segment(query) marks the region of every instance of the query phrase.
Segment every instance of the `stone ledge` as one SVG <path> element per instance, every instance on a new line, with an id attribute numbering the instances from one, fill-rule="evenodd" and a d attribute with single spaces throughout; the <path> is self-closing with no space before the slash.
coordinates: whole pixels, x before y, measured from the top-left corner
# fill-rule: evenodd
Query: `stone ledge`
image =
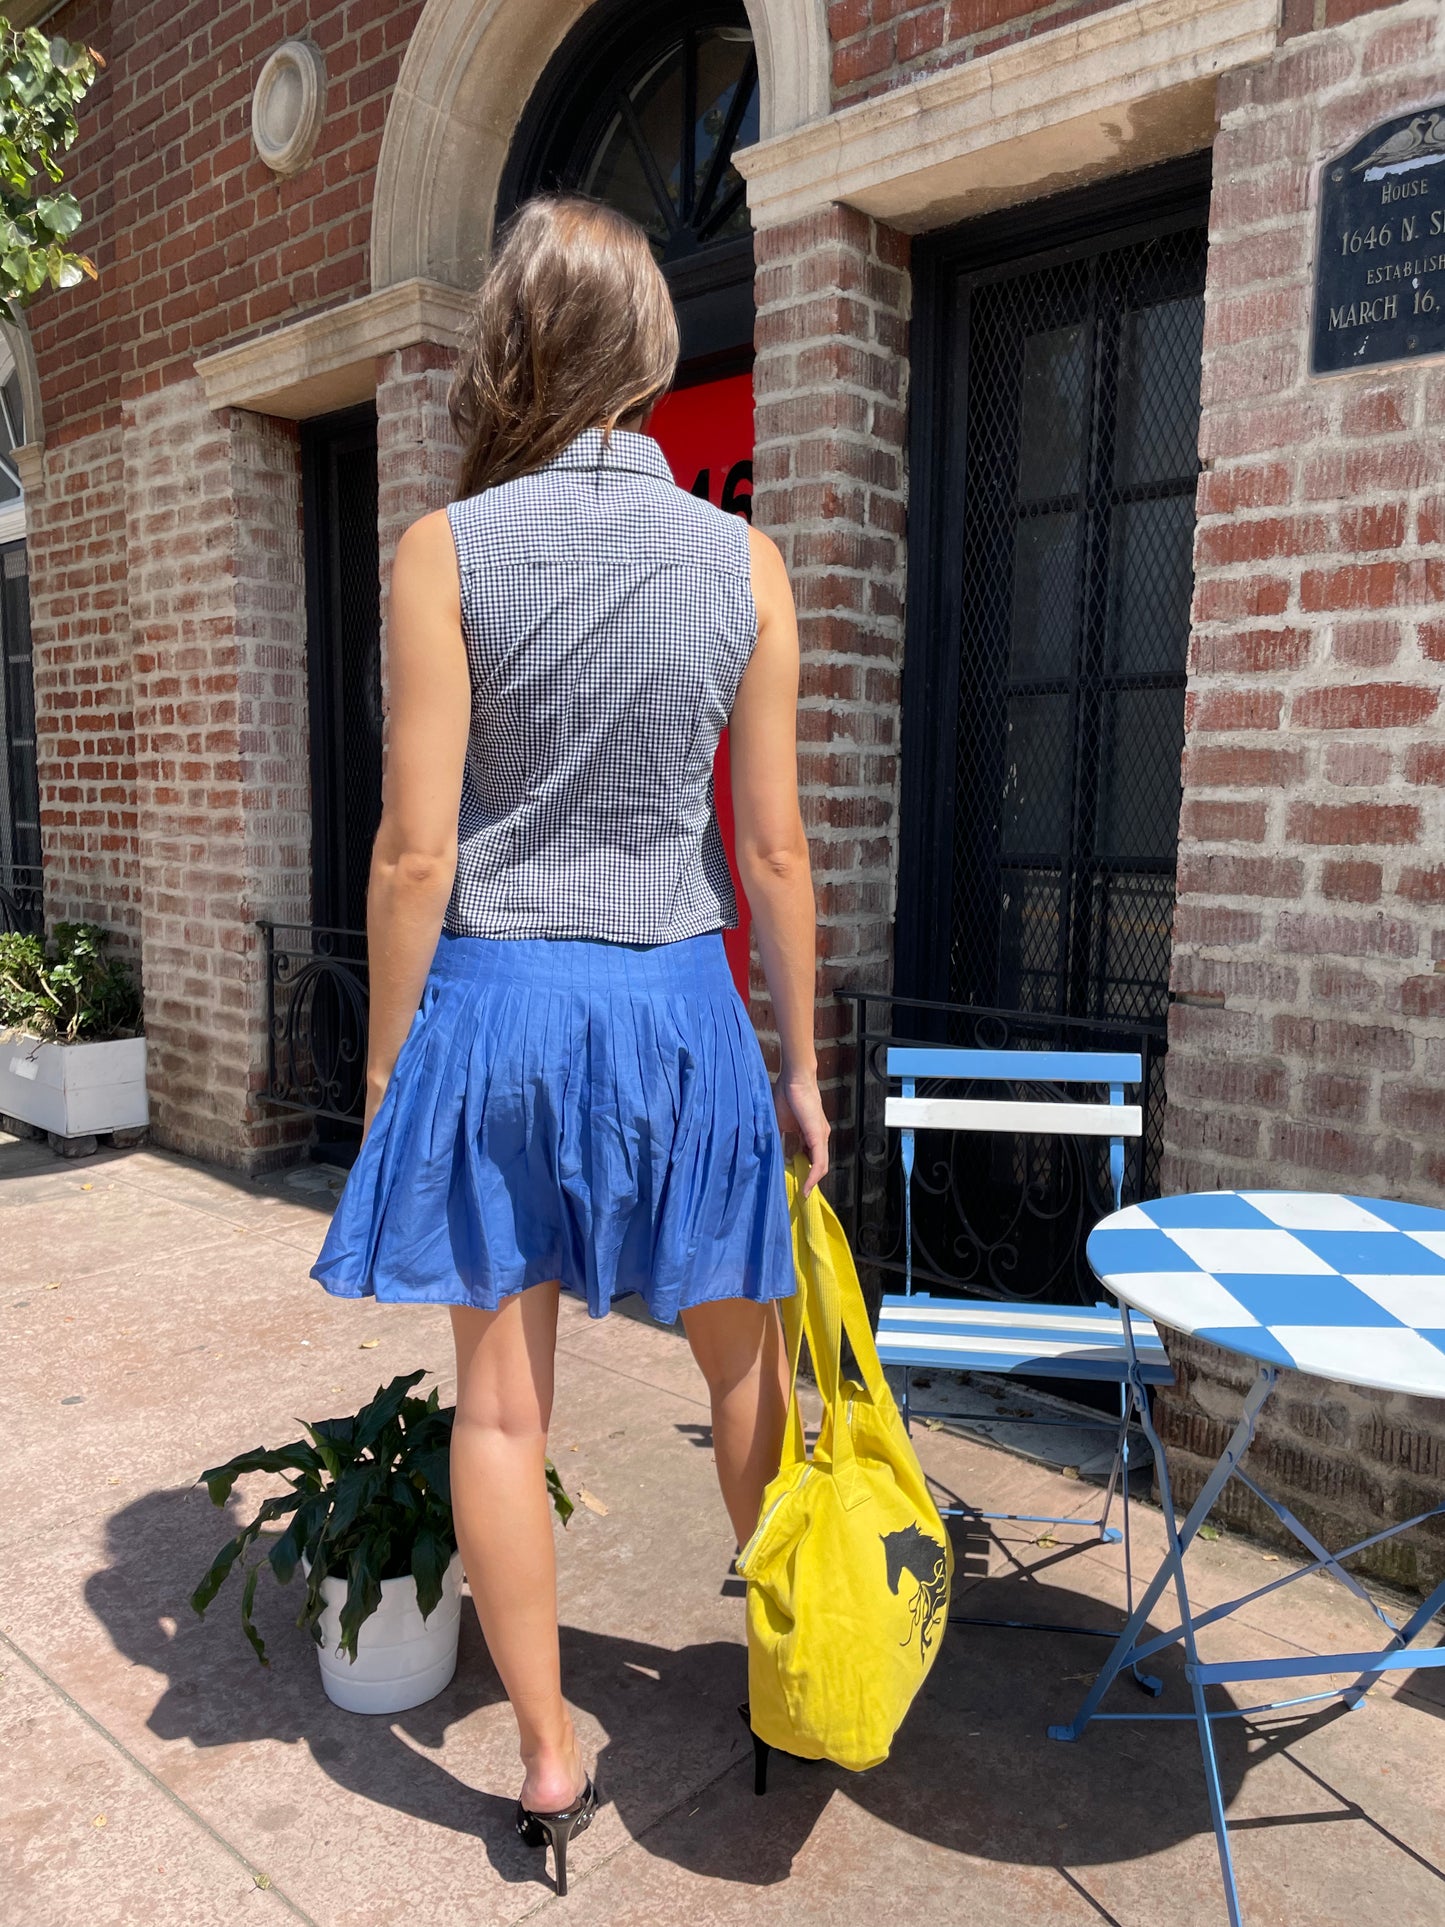
<path id="1" fill-rule="evenodd" d="M 934 74 L 747 149 L 736 160 L 749 185 L 749 203 L 756 228 L 779 225 L 838 201 L 907 232 L 920 232 L 1112 174 L 1206 149 L 1215 137 L 1215 85 L 1221 73 L 1270 57 L 1276 45 L 1278 0 L 1129 0 L 1109 11 Z"/>
<path id="2" fill-rule="evenodd" d="M 472 304 L 470 295 L 418 277 L 270 331 L 254 339 L 197 359 L 195 365 L 209 408 L 237 407 L 297 421 L 368 400 L 376 391 L 376 358 L 421 342 L 455 347 Z"/>

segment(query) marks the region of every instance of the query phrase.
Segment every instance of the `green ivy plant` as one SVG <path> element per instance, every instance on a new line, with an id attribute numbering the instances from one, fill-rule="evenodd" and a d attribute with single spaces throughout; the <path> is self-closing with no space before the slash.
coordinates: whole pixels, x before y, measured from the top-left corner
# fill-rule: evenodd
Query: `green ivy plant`
<path id="1" fill-rule="evenodd" d="M 0 300 L 24 301 L 48 283 L 57 289 L 73 287 L 84 278 L 96 279 L 94 262 L 66 246 L 80 225 L 83 213 L 73 194 L 59 186 L 64 176 L 57 156 L 70 148 L 77 136 L 76 106 L 93 85 L 104 62 L 96 50 L 45 34 L 33 26 L 18 31 L 0 16 Z"/>
<path id="2" fill-rule="evenodd" d="M 457 1547 L 450 1503 L 449 1454 L 455 1407 L 440 1407 L 435 1387 L 425 1399 L 409 1393 L 426 1374 L 419 1370 L 395 1378 L 354 1415 L 303 1424 L 307 1437 L 277 1448 L 254 1448 L 201 1475 L 214 1505 L 224 1507 L 239 1476 L 257 1471 L 283 1475 L 290 1490 L 263 1502 L 249 1523 L 223 1546 L 189 1602 L 201 1616 L 234 1570 L 245 1574 L 240 1603 L 243 1632 L 263 1664 L 270 1664 L 252 1615 L 257 1583 L 266 1565 L 280 1585 L 288 1585 L 303 1562 L 306 1589 L 297 1621 L 320 1644 L 319 1619 L 326 1606 L 321 1583 L 328 1575 L 346 1579 L 347 1593 L 340 1615 L 340 1648 L 354 1663 L 359 1628 L 381 1603 L 381 1582 L 412 1575 L 423 1619 L 440 1603 L 445 1572 Z M 565 1525 L 574 1509 L 550 1460 L 545 1475 L 553 1506 Z M 285 1520 L 285 1528 L 259 1545 L 264 1529 Z"/>
<path id="3" fill-rule="evenodd" d="M 0 933 L 0 1028 L 18 1029 L 39 1038 L 64 1042 L 99 1041 L 136 1034 L 141 1026 L 142 1009 L 139 991 L 128 964 L 109 955 L 107 933 L 98 925 L 81 922 L 58 922 L 49 945 L 39 936 L 10 932 Z"/>

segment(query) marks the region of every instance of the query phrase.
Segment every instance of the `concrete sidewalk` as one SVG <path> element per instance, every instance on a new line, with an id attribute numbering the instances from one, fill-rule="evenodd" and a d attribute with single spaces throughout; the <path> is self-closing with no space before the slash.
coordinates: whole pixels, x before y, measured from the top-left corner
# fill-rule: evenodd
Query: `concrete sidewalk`
<path id="1" fill-rule="evenodd" d="M 40 1147 L 0 1139 L 0 1306 L 6 1349 L 5 1473 L 0 1494 L 0 1915 L 5 1927 L 181 1926 L 298 1920 L 324 1927 L 489 1927 L 541 1915 L 602 1927 L 918 1919 L 970 1927 L 1223 1922 L 1224 1913 L 1195 1740 L 1185 1725 L 1098 1727 L 1075 1747 L 1049 1743 L 1045 1724 L 1072 1712 L 1104 1650 L 1097 1640 L 955 1627 L 889 1763 L 865 1777 L 778 1760 L 767 1800 L 756 1800 L 737 1704 L 746 1690 L 740 1585 L 726 1577 L 732 1545 L 713 1479 L 706 1400 L 685 1348 L 673 1334 L 621 1315 L 596 1324 L 564 1302 L 554 1453 L 568 1488 L 590 1492 L 560 1544 L 565 1677 L 609 1804 L 575 1848 L 572 1895 L 561 1903 L 510 1826 L 519 1773 L 512 1724 L 468 1610 L 456 1681 L 433 1703 L 389 1721 L 342 1714 L 324 1698 L 309 1640 L 292 1625 L 300 1597 L 262 1586 L 258 1614 L 274 1664 L 258 1667 L 226 1593 L 199 1623 L 185 1600 L 227 1531 L 194 1477 L 243 1447 L 295 1437 L 298 1420 L 351 1409 L 394 1373 L 426 1365 L 451 1396 L 445 1312 L 334 1303 L 306 1279 L 332 1193 L 314 1170 L 253 1185 L 150 1150 L 110 1154 L 72 1167 Z M 1217 1727 L 1250 1927 L 1375 1921 L 1434 1927 L 1445 1917 L 1445 1695 L 1438 1675 L 1403 1676 L 1356 1712 Z M 1114 1625 L 1123 1591 L 1116 1548 L 1037 1544 L 1025 1527 L 956 1537 L 963 1610 Z M 1339 1587 L 1311 1577 L 1215 1635 L 1209 1654 L 1339 1650 L 1371 1643 L 1370 1616 Z M 924 1432 L 919 1450 L 940 1488 L 984 1509 L 1087 1511 L 1094 1490 L 949 1434 Z M 1198 1594 L 1219 1600 L 1276 1576 L 1281 1564 L 1245 1541 L 1200 1546 Z M 1158 1515 L 1142 1509 L 1140 1564 L 1150 1570 L 1162 1539 Z M 1165 1707 L 1187 1705 L 1178 1660 L 1168 1657 Z"/>

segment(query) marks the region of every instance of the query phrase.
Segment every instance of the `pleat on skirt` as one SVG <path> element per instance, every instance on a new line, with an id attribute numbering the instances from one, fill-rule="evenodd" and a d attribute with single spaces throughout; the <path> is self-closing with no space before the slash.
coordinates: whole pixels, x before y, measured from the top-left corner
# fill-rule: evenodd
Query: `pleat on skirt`
<path id="1" fill-rule="evenodd" d="M 647 948 L 583 940 L 504 940 L 444 934 L 381 1107 L 347 1181 L 312 1276 L 336 1296 L 495 1308 L 504 1296 L 556 1278 L 599 1318 L 617 1297 L 636 1291 L 656 1318 L 671 1323 L 682 1309 L 719 1298 L 776 1299 L 794 1290 L 782 1146 L 761 1051 L 716 933 Z"/>

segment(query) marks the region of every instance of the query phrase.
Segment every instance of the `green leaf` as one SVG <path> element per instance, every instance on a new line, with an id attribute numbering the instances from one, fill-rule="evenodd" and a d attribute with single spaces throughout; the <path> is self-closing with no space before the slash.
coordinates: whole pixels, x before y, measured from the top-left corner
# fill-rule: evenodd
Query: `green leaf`
<path id="1" fill-rule="evenodd" d="M 422 1478 L 427 1489 L 432 1493 L 449 1509 L 451 1504 L 450 1483 L 450 1449 L 445 1445 L 410 1453 L 410 1462 L 414 1473 Z"/>
<path id="2" fill-rule="evenodd" d="M 258 1563 L 249 1570 L 243 1591 L 241 1605 L 242 1628 L 262 1665 L 269 1665 L 262 1639 L 252 1617 L 256 1587 L 263 1566 Z"/>
<path id="3" fill-rule="evenodd" d="M 20 302 L 50 281 L 57 288 L 72 287 L 96 271 L 84 255 L 69 254 L 58 244 L 70 238 L 82 221 L 81 208 L 68 190 L 30 200 L 31 184 L 42 175 L 58 188 L 64 177 L 59 157 L 73 145 L 78 133 L 76 107 L 93 84 L 103 62 L 91 48 L 29 28 L 16 30 L 0 19 L 0 196 L 7 218 L 0 248 L 0 301 Z M 62 1022 L 50 1034 L 66 1036 L 85 1034 Z"/>
<path id="4" fill-rule="evenodd" d="M 213 1503 L 219 1507 L 225 1504 L 238 1478 L 252 1472 L 280 1473 L 290 1471 L 314 1472 L 320 1469 L 319 1457 L 303 1440 L 278 1448 L 254 1448 L 237 1456 L 225 1464 L 202 1473 L 200 1482 L 205 1483 Z"/>
<path id="5" fill-rule="evenodd" d="M 352 1551 L 348 1564 L 348 1580 L 347 1595 L 340 1614 L 341 1639 L 340 1648 L 354 1664 L 357 1654 L 356 1640 L 361 1626 L 381 1603 L 381 1595 L 379 1547 L 363 1544 Z"/>
<path id="6" fill-rule="evenodd" d="M 346 1469 L 336 1483 L 323 1540 L 334 1543 L 343 1537 L 357 1518 L 385 1490 L 386 1474 L 383 1469 L 368 1461 L 360 1461 Z"/>
<path id="7" fill-rule="evenodd" d="M 329 1493 L 314 1493 L 307 1496 L 298 1507 L 285 1531 L 274 1541 L 269 1550 L 268 1559 L 277 1582 L 283 1585 L 290 1583 L 302 1555 L 314 1553 L 330 1504 Z"/>
<path id="8" fill-rule="evenodd" d="M 445 1576 L 454 1548 L 434 1531 L 424 1529 L 416 1536 L 411 1555 L 411 1571 L 416 1584 L 418 1605 L 424 1621 L 441 1601 Z"/>
<path id="9" fill-rule="evenodd" d="M 355 1442 L 359 1450 L 366 1450 L 378 1441 L 383 1433 L 396 1419 L 410 1389 L 427 1374 L 420 1369 L 394 1379 L 384 1388 L 379 1388 L 372 1401 L 356 1415 Z"/>
<path id="10" fill-rule="evenodd" d="M 244 1535 L 239 1535 L 220 1550 L 199 1586 L 191 1593 L 189 1603 L 200 1617 L 217 1594 L 244 1547 Z"/>
<path id="11" fill-rule="evenodd" d="M 546 1484 L 552 1499 L 554 1509 L 565 1527 L 575 1510 L 574 1504 L 567 1494 L 554 1464 L 548 1459 L 546 1463 Z"/>
<path id="12" fill-rule="evenodd" d="M 35 215 L 52 234 L 66 239 L 79 227 L 82 217 L 80 206 L 74 195 L 68 192 L 40 197 L 34 204 Z"/>
<path id="13" fill-rule="evenodd" d="M 256 1539 L 264 1526 L 290 1514 L 300 1501 L 294 1491 L 267 1500 L 249 1524 L 223 1547 L 189 1600 L 197 1614 L 202 1616 L 238 1559 Z"/>

